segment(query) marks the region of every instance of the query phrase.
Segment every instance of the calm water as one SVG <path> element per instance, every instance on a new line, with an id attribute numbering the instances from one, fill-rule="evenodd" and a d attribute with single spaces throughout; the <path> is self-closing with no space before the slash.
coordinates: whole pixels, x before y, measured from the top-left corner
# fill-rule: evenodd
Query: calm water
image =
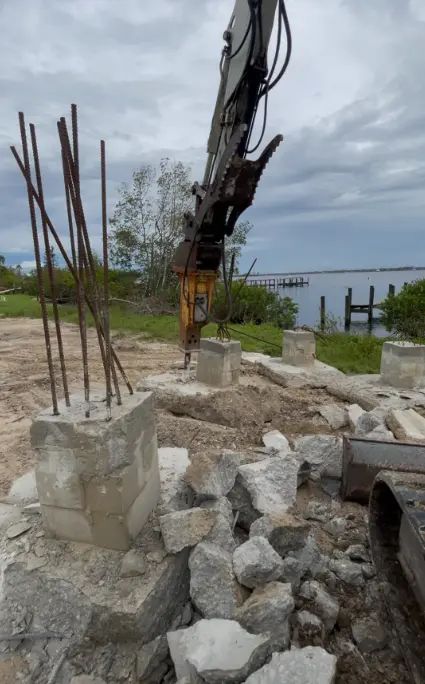
<path id="1" fill-rule="evenodd" d="M 425 270 L 416 270 L 414 271 L 374 271 L 357 273 L 319 274 L 296 274 L 309 279 L 309 286 L 279 288 L 279 295 L 291 297 L 299 306 L 299 313 L 297 319 L 297 325 L 316 326 L 320 319 L 320 297 L 324 295 L 326 299 L 326 311 L 328 316 L 338 320 L 339 325 L 343 330 L 344 324 L 344 316 L 345 296 L 349 287 L 353 289 L 352 296 L 353 304 L 368 304 L 370 284 L 375 287 L 375 303 L 379 303 L 387 296 L 389 284 L 394 284 L 395 292 L 399 292 L 405 282 L 409 282 L 419 279 L 425 278 Z M 352 314 L 352 330 L 359 331 L 368 331 L 367 314 Z M 376 319 L 373 325 L 373 333 L 378 336 L 385 336 L 386 332 Z M 375 310 L 375 317 L 379 317 L 379 310 Z M 279 276 L 272 276 L 260 276 L 263 278 Z"/>

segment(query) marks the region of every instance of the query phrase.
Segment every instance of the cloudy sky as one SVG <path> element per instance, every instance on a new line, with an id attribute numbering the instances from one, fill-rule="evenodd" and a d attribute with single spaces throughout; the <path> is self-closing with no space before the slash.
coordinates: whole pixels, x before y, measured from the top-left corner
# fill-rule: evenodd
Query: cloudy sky
<path id="1" fill-rule="evenodd" d="M 241 265 L 245 266 L 257 255 L 260 271 L 285 271 L 425 264 L 425 85 L 422 72 L 425 59 L 425 2 L 416 0 L 286 0 L 293 36 L 293 55 L 287 74 L 270 96 L 267 140 L 279 132 L 286 137 L 263 177 L 254 206 L 244 215 L 255 225 Z M 94 245 L 98 245 L 100 211 L 98 145 L 101 138 L 107 141 L 109 207 L 112 212 L 120 183 L 130 180 L 132 171 L 146 161 L 156 163 L 163 155 L 192 164 L 194 179 L 202 174 L 208 133 L 218 85 L 218 66 L 223 33 L 234 5 L 231 0 L 0 0 L 1 63 L 0 106 L 0 252 L 12 264 L 32 262 L 32 244 L 24 182 L 8 147 L 19 143 L 18 110 L 37 126 L 48 209 L 60 233 L 65 235 L 65 211 L 56 126 L 57 118 L 68 114 L 71 102 L 79 104 L 81 150 L 85 205 Z"/>

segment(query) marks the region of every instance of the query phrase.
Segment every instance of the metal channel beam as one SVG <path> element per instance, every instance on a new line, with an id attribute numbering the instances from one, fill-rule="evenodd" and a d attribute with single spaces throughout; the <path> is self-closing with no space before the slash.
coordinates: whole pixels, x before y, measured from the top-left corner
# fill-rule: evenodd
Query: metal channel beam
<path id="1" fill-rule="evenodd" d="M 425 474 L 425 444 L 377 441 L 369 439 L 343 436 L 343 471 L 340 495 L 343 500 L 351 500 L 363 503 L 368 503 L 374 480 L 380 471 L 400 471 Z"/>

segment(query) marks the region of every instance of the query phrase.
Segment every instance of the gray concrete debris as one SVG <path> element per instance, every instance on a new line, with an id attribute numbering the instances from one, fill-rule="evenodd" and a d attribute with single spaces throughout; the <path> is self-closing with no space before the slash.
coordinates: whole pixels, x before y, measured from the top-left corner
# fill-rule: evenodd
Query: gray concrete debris
<path id="1" fill-rule="evenodd" d="M 385 421 L 381 416 L 373 411 L 369 412 L 363 412 L 359 417 L 356 424 L 354 432 L 355 436 L 363 436 L 371 432 L 376 428 L 380 426 L 384 425 Z"/>
<path id="2" fill-rule="evenodd" d="M 425 418 L 412 409 L 406 410 L 394 410 L 390 411 L 387 421 L 388 425 L 398 440 L 409 441 L 423 443 L 425 440 Z"/>
<path id="3" fill-rule="evenodd" d="M 22 521 L 16 523 L 7 528 L 6 535 L 8 539 L 13 539 L 22 535 L 32 528 L 28 522 Z"/>
<path id="4" fill-rule="evenodd" d="M 19 522 L 21 517 L 21 509 L 18 507 L 10 504 L 0 503 L 0 531 L 6 529 L 11 526 Z"/>
<path id="5" fill-rule="evenodd" d="M 74 677 L 70 680 L 70 684 L 106 684 L 105 680 L 95 676 L 84 674 L 82 675 L 78 675 Z"/>
<path id="6" fill-rule="evenodd" d="M 351 404 L 347 409 L 348 418 L 349 422 L 349 425 L 353 432 L 355 431 L 358 422 L 361 416 L 365 413 L 364 409 L 357 404 Z"/>
<path id="7" fill-rule="evenodd" d="M 380 425 L 369 433 L 368 432 L 364 437 L 379 441 L 392 441 L 396 440 L 391 430 L 388 430 L 385 425 Z"/>
<path id="8" fill-rule="evenodd" d="M 331 596 L 322 584 L 314 580 L 305 582 L 300 586 L 299 597 L 303 602 L 305 607 L 311 612 L 319 616 L 323 621 L 325 629 L 328 633 L 332 631 L 336 623 L 339 611 L 339 604 L 337 600 Z"/>
<path id="9" fill-rule="evenodd" d="M 271 651 L 278 651 L 285 650 L 289 644 L 290 635 L 289 618 L 295 606 L 290 583 L 270 582 L 255 589 L 251 595 L 235 613 L 235 619 L 246 629 L 253 634 L 271 633 Z"/>
<path id="10" fill-rule="evenodd" d="M 372 579 L 376 574 L 376 570 L 373 564 L 364 563 L 361 567 L 362 567 L 362 571 L 364 576 L 366 580 Z"/>
<path id="11" fill-rule="evenodd" d="M 214 544 L 222 548 L 232 554 L 238 546 L 232 532 L 232 528 L 227 519 L 222 514 L 218 514 L 212 528 L 209 533 L 205 536 L 204 541 Z"/>
<path id="12" fill-rule="evenodd" d="M 374 651 L 379 650 L 385 647 L 388 641 L 387 635 L 383 625 L 377 619 L 367 618 L 362 618 L 353 622 L 352 627 L 352 632 L 353 638 L 359 649 L 363 653 L 370 653 Z"/>
<path id="13" fill-rule="evenodd" d="M 231 451 L 223 450 L 224 451 L 202 454 L 198 454 L 192 458 L 192 462 L 188 468 L 186 474 L 186 480 L 195 493 L 207 497 L 219 497 L 227 494 L 232 488 L 234 484 L 238 468 L 244 456 Z"/>
<path id="14" fill-rule="evenodd" d="M 181 615 L 180 625 L 183 626 L 189 625 L 192 620 L 193 614 L 193 610 L 192 605 L 190 601 L 188 601 L 184 607 L 184 608 Z"/>
<path id="15" fill-rule="evenodd" d="M 277 580 L 282 576 L 283 568 L 283 563 L 281 558 L 264 537 L 255 536 L 237 548 L 233 555 L 233 570 L 238 580 L 242 585 L 252 589 L 265 583 Z"/>
<path id="16" fill-rule="evenodd" d="M 353 561 L 369 563 L 371 562 L 371 558 L 370 554 L 367 550 L 363 544 L 353 544 L 346 549 L 345 554 Z"/>
<path id="17" fill-rule="evenodd" d="M 325 419 L 331 428 L 335 430 L 339 429 L 348 425 L 348 415 L 346 409 L 341 407 L 337 404 L 326 404 L 318 408 L 319 414 Z"/>
<path id="18" fill-rule="evenodd" d="M 288 441 L 286 437 L 278 430 L 271 430 L 263 435 L 262 439 L 263 443 L 266 447 L 270 448 L 277 452 L 290 453 L 291 449 Z"/>
<path id="19" fill-rule="evenodd" d="M 336 516 L 329 521 L 324 526 L 325 531 L 327 532 L 336 539 L 340 537 L 346 532 L 348 525 L 348 521 L 343 517 Z"/>
<path id="20" fill-rule="evenodd" d="M 231 619 L 235 611 L 247 597 L 247 590 L 239 585 L 233 573 L 232 558 L 230 553 L 213 544 L 202 542 L 191 551 L 189 560 L 190 574 L 190 595 L 193 603 L 200 613 L 206 618 L 216 618 Z"/>
<path id="21" fill-rule="evenodd" d="M 334 684 L 336 674 L 337 658 L 320 647 L 307 646 L 301 649 L 296 649 L 280 653 L 274 653 L 270 662 L 247 679 L 245 684 Z"/>
<path id="22" fill-rule="evenodd" d="M 135 577 L 145 574 L 146 570 L 146 559 L 144 553 L 139 549 L 130 549 L 124 556 L 122 560 L 121 569 L 120 573 L 122 578 Z"/>
<path id="23" fill-rule="evenodd" d="M 293 629 L 292 642 L 293 646 L 295 642 L 298 648 L 309 645 L 321 645 L 316 642 L 318 641 L 323 643 L 326 636 L 324 624 L 320 617 L 306 610 L 303 610 L 295 612 L 291 619 L 291 625 Z"/>
<path id="24" fill-rule="evenodd" d="M 38 495 L 35 477 L 35 469 L 29 471 L 20 477 L 14 480 L 7 496 L 7 502 L 12 504 L 23 505 L 34 503 L 38 501 Z"/>
<path id="25" fill-rule="evenodd" d="M 313 536 L 310 534 L 304 547 L 299 551 L 289 553 L 283 561 L 284 566 L 282 580 L 291 583 L 294 591 L 298 590 L 301 580 L 306 579 L 313 579 L 323 573 L 327 570 L 326 560 L 323 556 Z"/>
<path id="26" fill-rule="evenodd" d="M 254 509 L 263 514 L 270 513 L 282 513 L 295 504 L 297 489 L 297 480 L 300 463 L 296 456 L 288 455 L 281 458 L 269 458 L 259 462 L 244 465 L 239 468 L 240 484 L 249 492 Z"/>
<path id="27" fill-rule="evenodd" d="M 334 436 L 322 435 L 315 435 L 313 436 L 305 436 L 295 439 L 294 448 L 300 458 L 305 459 L 311 466 L 313 470 L 317 470 L 321 475 L 333 478 L 342 478 L 342 438 Z"/>
<path id="28" fill-rule="evenodd" d="M 194 493 L 185 481 L 185 474 L 190 462 L 187 448 L 164 447 L 158 449 L 158 457 L 160 473 L 161 489 L 160 499 L 157 509 L 158 515 L 164 515 L 168 513 L 190 508 L 193 504 Z"/>
<path id="29" fill-rule="evenodd" d="M 211 530 L 217 518 L 217 514 L 215 510 L 211 510 L 199 508 L 193 508 L 191 509 L 179 511 L 161 516 L 159 520 L 165 548 L 168 553 L 177 553 L 185 548 L 194 546 L 207 536 Z"/>
<path id="30" fill-rule="evenodd" d="M 141 647 L 137 654 L 137 674 L 138 680 L 152 682 L 152 676 L 169 655 L 168 641 L 166 635 L 160 635 L 157 638 Z"/>
<path id="31" fill-rule="evenodd" d="M 250 538 L 257 536 L 266 538 L 275 551 L 283 558 L 289 551 L 296 551 L 304 547 L 309 534 L 310 526 L 306 521 L 296 516 L 286 513 L 281 514 L 267 514 L 258 519 L 251 525 L 250 532 Z"/>
<path id="32" fill-rule="evenodd" d="M 269 634 L 255 635 L 248 632 L 234 620 L 211 619 L 198 621 L 195 626 L 167 634 L 169 646 L 177 677 L 188 677 L 192 681 L 191 676 L 195 673 L 209 684 L 238 684 L 245 681 L 248 675 L 262 666 L 268 656 L 269 650 L 268 644 Z"/>
<path id="33" fill-rule="evenodd" d="M 201 508 L 211 509 L 215 510 L 219 514 L 223 515 L 231 526 L 233 523 L 233 513 L 232 506 L 230 502 L 227 497 L 223 496 L 223 497 L 208 499 L 200 502 L 199 505 Z M 195 505 L 198 505 L 198 501 L 195 501 Z"/>
<path id="34" fill-rule="evenodd" d="M 325 504 L 313 501 L 310 501 L 307 506 L 304 516 L 307 520 L 312 520 L 321 522 L 326 523 L 331 513 L 329 507 Z"/>
<path id="35" fill-rule="evenodd" d="M 339 579 L 347 584 L 358 587 L 363 587 L 365 582 L 362 571 L 361 566 L 347 558 L 348 559 L 341 559 L 331 560 L 329 564 L 329 568 Z"/>
<path id="36" fill-rule="evenodd" d="M 253 522 L 260 517 L 260 513 L 254 508 L 250 494 L 244 486 L 242 478 L 240 474 L 238 474 L 234 486 L 228 495 L 228 499 L 231 505 L 233 511 L 238 512 L 238 517 L 237 524 L 248 532 Z"/>

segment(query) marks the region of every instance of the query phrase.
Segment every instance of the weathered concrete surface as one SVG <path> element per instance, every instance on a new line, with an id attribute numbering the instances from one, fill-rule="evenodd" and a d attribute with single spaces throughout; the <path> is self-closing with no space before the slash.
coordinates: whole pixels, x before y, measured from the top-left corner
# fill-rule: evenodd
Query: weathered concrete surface
<path id="1" fill-rule="evenodd" d="M 254 634 L 271 633 L 271 651 L 282 651 L 288 647 L 290 635 L 289 619 L 295 605 L 290 584 L 279 582 L 270 582 L 256 588 L 251 595 L 240 608 L 236 611 L 235 618 L 245 629 Z"/>
<path id="2" fill-rule="evenodd" d="M 195 458 L 188 468 L 186 474 L 186 480 L 195 493 L 200 496 L 209 497 L 219 497 L 227 494 L 232 488 L 234 484 L 239 465 L 244 462 L 244 455 L 227 450 L 223 450 L 216 452 L 208 452 L 201 454 L 197 454 Z"/>
<path id="3" fill-rule="evenodd" d="M 294 448 L 299 457 L 306 461 L 311 465 L 313 469 L 318 471 L 321 476 L 342 479 L 342 438 L 336 436 L 322 435 L 313 435 L 311 436 L 304 436 L 296 439 L 294 443 Z"/>
<path id="4" fill-rule="evenodd" d="M 286 437 L 278 430 L 272 430 L 263 434 L 262 440 L 264 445 L 269 448 L 277 452 L 289 453 L 291 450 L 289 443 Z"/>
<path id="5" fill-rule="evenodd" d="M 309 331 L 302 331 L 284 330 L 283 334 L 282 357 L 282 362 L 288 364 L 298 367 L 307 368 L 312 368 L 316 359 L 316 346 L 314 333 Z"/>
<path id="6" fill-rule="evenodd" d="M 240 584 L 252 589 L 266 583 L 280 579 L 283 573 L 283 561 L 269 543 L 264 537 L 255 536 L 244 543 L 236 549 L 233 555 L 233 570 Z"/>
<path id="7" fill-rule="evenodd" d="M 99 392 L 92 395 L 90 419 L 84 416 L 84 400 L 82 395 L 71 395 L 71 407 L 60 404 L 60 416 L 53 416 L 51 408 L 42 411 L 34 420 L 31 427 L 31 445 L 37 457 L 35 476 L 45 528 L 52 537 L 116 549 L 128 549 L 158 502 L 160 487 L 153 395 L 149 393 L 126 395 L 121 406 L 113 404 L 111 421 L 105 421 L 104 395 Z"/>
<path id="8" fill-rule="evenodd" d="M 286 387 L 292 386 L 297 387 L 325 387 L 335 378 L 347 378 L 342 372 L 335 368 L 315 360 L 313 366 L 306 368 L 299 367 L 286 363 L 281 360 L 260 353 L 248 352 L 242 353 L 242 362 L 249 366 L 253 366 L 258 373 L 267 377 L 277 384 Z"/>
<path id="9" fill-rule="evenodd" d="M 322 584 L 314 580 L 305 582 L 300 587 L 299 597 L 303 602 L 303 607 L 321 618 L 327 632 L 331 632 L 335 626 L 339 611 L 339 604 L 337 600 L 333 598 Z"/>
<path id="10" fill-rule="evenodd" d="M 203 509 L 199 507 L 170 513 L 160 517 L 159 521 L 166 551 L 169 553 L 177 553 L 181 551 L 185 548 L 194 546 L 201 541 L 210 533 L 217 518 L 217 513 L 213 510 Z"/>
<path id="11" fill-rule="evenodd" d="M 425 345 L 415 344 L 411 342 L 388 341 L 383 344 L 382 350 L 380 371 L 382 383 L 398 388 L 411 389 L 425 386 Z"/>
<path id="12" fill-rule="evenodd" d="M 232 554 L 214 544 L 201 542 L 191 552 L 189 560 L 190 574 L 190 595 L 193 603 L 200 613 L 206 618 L 216 618 L 231 619 L 235 611 L 247 597 L 248 592 L 237 581 L 234 575 L 232 564 Z"/>
<path id="13" fill-rule="evenodd" d="M 251 525 L 249 534 L 251 539 L 256 536 L 265 537 L 276 552 L 283 558 L 288 552 L 298 550 L 304 547 L 310 530 L 310 525 L 304 520 L 288 513 L 280 514 L 267 514 L 258 519 Z"/>
<path id="14" fill-rule="evenodd" d="M 240 483 L 249 493 L 251 497 L 253 508 L 261 514 L 267 514 L 282 513 L 295 504 L 298 482 L 298 475 L 301 465 L 296 453 L 283 456 L 268 458 L 258 462 L 244 465 L 239 467 L 238 476 Z"/>
<path id="15" fill-rule="evenodd" d="M 347 409 L 348 416 L 350 428 L 354 431 L 360 418 L 363 414 L 366 411 L 357 404 L 351 404 Z"/>
<path id="16" fill-rule="evenodd" d="M 35 475 L 35 469 L 29 471 L 14 481 L 10 489 L 6 500 L 8 503 L 20 505 L 27 505 L 38 501 L 38 494 Z"/>
<path id="17" fill-rule="evenodd" d="M 8 540 L 4 534 L 0 546 L 0 622 L 3 632 L 12 633 L 16 628 L 16 616 L 23 612 L 30 616 L 32 631 L 51 631 L 77 640 L 86 637 L 99 643 L 118 642 L 134 642 L 147 643 L 168 629 L 176 616 L 181 613 L 189 597 L 188 552 L 172 555 L 166 555 L 160 536 L 149 521 L 136 541 L 138 554 L 144 554 L 145 572 L 136 576 L 122 577 L 123 552 L 86 545 L 60 541 L 43 537 L 40 516 L 31 516 L 29 529 L 23 536 Z"/>
<path id="18" fill-rule="evenodd" d="M 337 658 L 319 647 L 308 646 L 302 649 L 297 649 L 280 653 L 274 653 L 270 662 L 247 679 L 245 684 L 334 684 L 336 673 Z"/>
<path id="19" fill-rule="evenodd" d="M 189 455 L 187 449 L 171 447 L 163 447 L 158 449 L 158 456 L 161 491 L 157 509 L 158 516 L 173 512 L 190 508 L 192 506 L 194 497 L 193 492 L 186 482 L 185 477 L 186 471 L 190 464 Z"/>
<path id="20" fill-rule="evenodd" d="M 343 408 L 336 404 L 326 404 L 318 409 L 320 414 L 328 423 L 331 428 L 335 430 L 339 429 L 348 425 L 348 417 L 347 410 Z"/>
<path id="21" fill-rule="evenodd" d="M 269 634 L 257 635 L 248 632 L 235 621 L 218 619 L 200 620 L 195 626 L 167 634 L 171 655 L 175 666 L 177 678 L 190 677 L 194 672 L 210 684 L 238 684 L 244 682 L 249 674 L 260 667 L 265 661 L 268 654 Z"/>
<path id="22" fill-rule="evenodd" d="M 409 409 L 404 411 L 398 410 L 391 410 L 386 421 L 397 439 L 404 441 L 409 441 L 423 443 L 425 442 L 425 418 L 412 409 Z"/>
<path id="23" fill-rule="evenodd" d="M 239 382 L 241 359 L 241 346 L 240 342 L 235 340 L 229 341 L 221 341 L 211 338 L 203 338 L 200 342 L 200 348 L 196 372 L 196 380 L 209 386 L 222 388 L 235 384 Z"/>

